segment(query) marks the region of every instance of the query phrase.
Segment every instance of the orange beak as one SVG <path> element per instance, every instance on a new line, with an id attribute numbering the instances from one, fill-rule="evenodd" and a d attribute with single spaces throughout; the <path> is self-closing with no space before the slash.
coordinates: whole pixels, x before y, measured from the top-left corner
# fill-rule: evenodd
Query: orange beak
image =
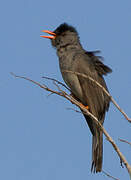
<path id="1" fill-rule="evenodd" d="M 49 34 L 53 36 L 39 36 L 41 37 L 51 39 L 55 39 L 56 38 L 56 34 L 55 33 L 48 30 L 43 30 L 41 31 Z"/>

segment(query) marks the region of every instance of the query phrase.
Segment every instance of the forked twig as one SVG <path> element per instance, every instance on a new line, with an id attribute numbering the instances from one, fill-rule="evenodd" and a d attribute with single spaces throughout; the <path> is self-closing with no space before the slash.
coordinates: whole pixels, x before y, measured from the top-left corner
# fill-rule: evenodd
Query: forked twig
<path id="1" fill-rule="evenodd" d="M 29 81 L 39 86 L 40 88 L 45 89 L 45 90 L 53 93 L 63 97 L 70 101 L 72 103 L 79 107 L 82 111 L 92 118 L 92 119 L 100 128 L 108 140 L 112 145 L 115 150 L 122 161 L 127 169 L 130 176 L 130 180 L 131 178 L 131 167 L 124 156 L 120 151 L 119 149 L 109 134 L 107 133 L 105 129 L 94 115 L 89 112 L 84 106 L 81 106 L 81 103 L 75 99 L 75 98 L 65 92 L 66 91 L 58 92 L 56 91 L 51 89 L 44 85 L 42 85 L 39 83 L 26 77 L 22 76 L 18 76 L 13 73 L 11 73 L 14 77 L 19 78 L 21 78 Z"/>
<path id="2" fill-rule="evenodd" d="M 42 78 L 54 81 L 55 82 L 56 82 L 64 87 L 68 90 L 71 91 L 65 84 L 53 78 L 48 78 L 50 77 L 43 76 Z"/>

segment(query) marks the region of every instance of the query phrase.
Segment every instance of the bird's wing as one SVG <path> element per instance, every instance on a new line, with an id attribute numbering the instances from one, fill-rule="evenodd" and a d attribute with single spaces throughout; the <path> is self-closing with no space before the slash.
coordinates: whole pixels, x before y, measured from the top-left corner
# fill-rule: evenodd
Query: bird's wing
<path id="1" fill-rule="evenodd" d="M 84 105 L 88 105 L 89 107 L 89 111 L 99 120 L 101 124 L 103 124 L 105 116 L 105 112 L 108 110 L 109 106 L 110 99 L 96 83 L 85 77 L 82 77 L 82 75 L 77 75 L 81 89 L 82 89 L 82 97 L 81 101 Z M 109 67 L 105 68 L 105 65 L 97 60 L 97 67 L 96 65 L 96 61 L 92 59 L 93 58 L 87 55 L 88 54 L 84 54 L 80 53 L 76 58 L 74 62 L 74 71 L 86 75 L 90 77 L 101 85 L 108 91 L 107 87 L 102 75 L 107 73 L 108 68 Z M 92 166 L 91 170 L 95 172 L 97 172 L 101 171 L 102 167 L 103 147 L 103 134 L 100 130 L 96 123 L 87 115 L 84 114 L 86 120 L 88 124 L 93 136 L 92 147 Z"/>
<path id="2" fill-rule="evenodd" d="M 97 86 L 95 82 L 93 82 L 87 78 L 80 76 L 82 75 L 77 75 L 82 90 L 83 96 L 81 100 L 80 98 L 81 102 L 85 105 L 88 105 L 91 113 L 95 115 L 98 119 L 98 120 L 103 121 L 104 120 L 103 116 L 105 115 L 105 111 L 107 111 L 109 106 L 109 97 L 107 97 L 107 96 L 100 87 Z M 97 71 L 95 67 L 95 65 L 89 56 L 85 55 L 78 55 L 80 56 L 76 57 L 75 64 L 75 69 L 74 67 L 75 72 L 78 72 L 86 75 L 92 78 L 99 83 L 108 91 L 106 84 L 102 76 Z M 100 122 L 102 123 L 104 122 Z"/>
<path id="3" fill-rule="evenodd" d="M 85 51 L 85 54 L 89 57 L 90 57 L 94 64 L 96 71 L 101 75 L 107 75 L 107 73 L 111 73 L 112 71 L 112 69 L 102 63 L 104 62 L 100 61 L 104 59 L 102 56 L 97 56 L 94 54 L 99 53 L 101 52 L 99 51 Z"/>

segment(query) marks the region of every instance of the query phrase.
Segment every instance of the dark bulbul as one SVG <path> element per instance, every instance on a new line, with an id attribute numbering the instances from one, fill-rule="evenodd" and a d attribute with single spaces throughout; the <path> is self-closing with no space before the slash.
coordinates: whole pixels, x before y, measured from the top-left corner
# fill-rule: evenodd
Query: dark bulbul
<path id="1" fill-rule="evenodd" d="M 88 52 L 84 50 L 80 42 L 78 34 L 75 28 L 65 23 L 59 26 L 56 30 L 52 32 L 47 30 L 42 31 L 52 35 L 50 36 L 40 36 L 42 37 L 51 39 L 52 45 L 56 48 L 58 57 L 59 57 L 59 62 L 60 68 L 63 78 L 65 82 L 71 90 L 71 94 L 86 107 L 89 109 L 89 110 L 100 122 L 103 126 L 105 116 L 105 112 L 109 109 L 110 98 L 106 95 L 100 87 L 90 80 L 79 75 L 73 74 L 74 73 L 65 72 L 66 70 L 69 71 L 81 73 L 91 77 L 100 84 L 108 91 L 103 75 L 105 75 L 113 71 L 107 66 L 103 64 L 98 56 L 96 56 L 94 52 Z M 91 131 L 93 137 L 92 144 L 92 164 L 91 171 L 96 172 L 101 172 L 102 168 L 103 150 L 103 134 L 99 127 L 98 127 L 88 115 L 83 114 L 88 124 Z"/>

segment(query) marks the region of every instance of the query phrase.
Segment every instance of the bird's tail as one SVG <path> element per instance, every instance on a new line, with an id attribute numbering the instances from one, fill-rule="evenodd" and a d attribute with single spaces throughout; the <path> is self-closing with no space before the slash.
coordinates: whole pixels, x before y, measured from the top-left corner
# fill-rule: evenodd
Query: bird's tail
<path id="1" fill-rule="evenodd" d="M 84 114 L 83 114 L 90 129 L 92 134 L 92 162 L 91 171 L 95 173 L 100 172 L 101 172 L 102 168 L 103 156 L 103 133 L 97 125 L 94 124 L 96 123 L 93 123 L 91 118 L 88 116 Z M 103 122 L 104 116 L 101 118 L 101 122 Z"/>
<path id="2" fill-rule="evenodd" d="M 96 172 L 101 172 L 102 168 L 103 154 L 103 132 L 99 130 L 98 132 L 98 129 L 95 135 L 93 135 L 92 140 L 92 164 L 91 171 L 95 173 L 95 172 L 98 173 Z"/>

